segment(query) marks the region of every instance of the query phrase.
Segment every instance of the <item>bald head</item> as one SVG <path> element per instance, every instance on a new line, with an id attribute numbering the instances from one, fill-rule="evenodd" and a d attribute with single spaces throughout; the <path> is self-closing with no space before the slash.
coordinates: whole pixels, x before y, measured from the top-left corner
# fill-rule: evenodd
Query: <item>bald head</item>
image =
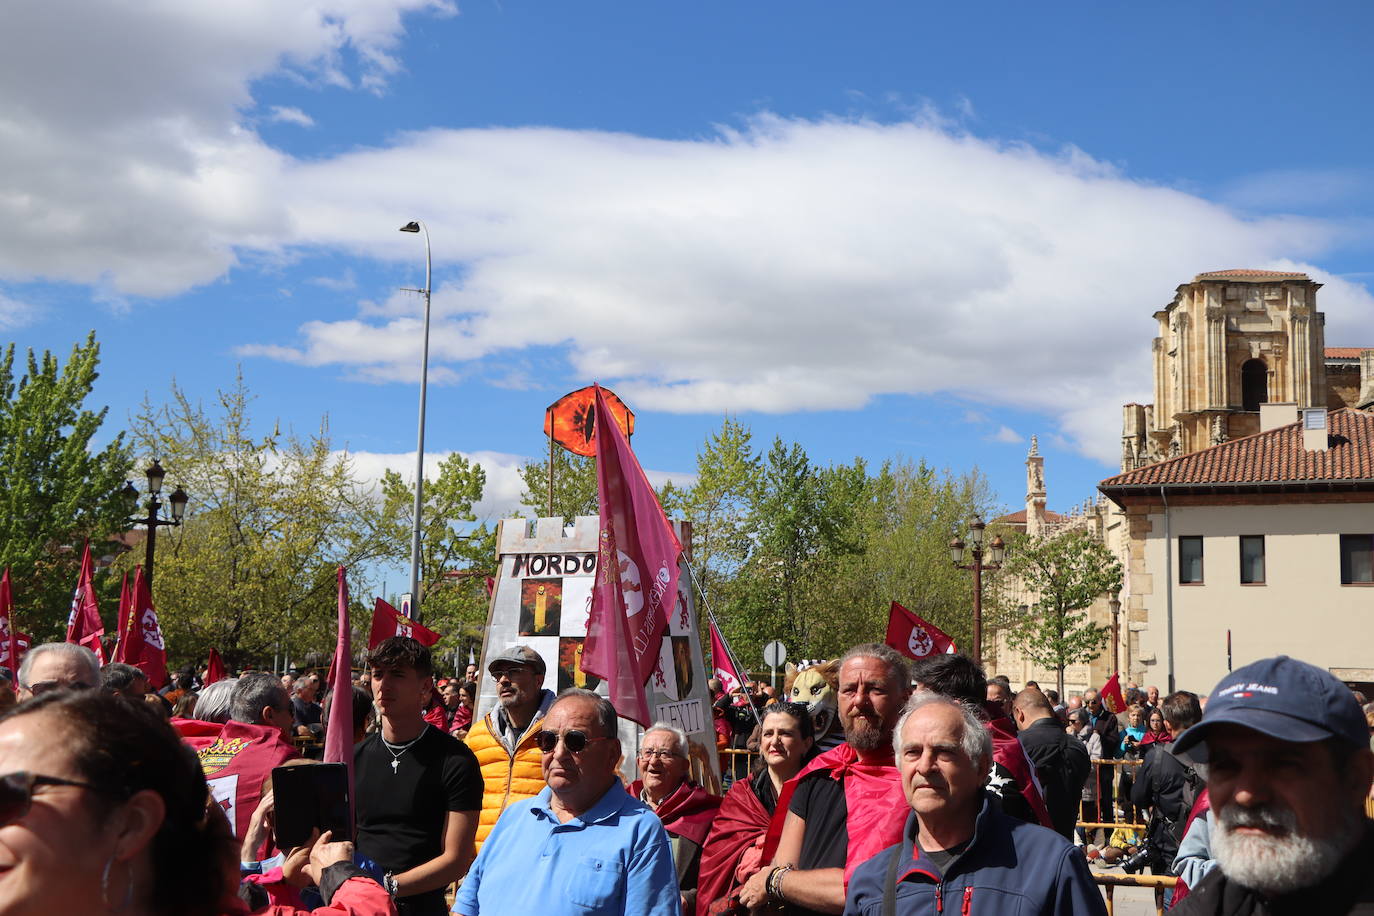
<path id="1" fill-rule="evenodd" d="M 1012 717 L 1016 722 L 1018 729 L 1023 729 L 1040 719 L 1051 718 L 1055 716 L 1053 707 L 1043 692 L 1035 688 L 1028 688 L 1019 692 L 1012 701 Z"/>

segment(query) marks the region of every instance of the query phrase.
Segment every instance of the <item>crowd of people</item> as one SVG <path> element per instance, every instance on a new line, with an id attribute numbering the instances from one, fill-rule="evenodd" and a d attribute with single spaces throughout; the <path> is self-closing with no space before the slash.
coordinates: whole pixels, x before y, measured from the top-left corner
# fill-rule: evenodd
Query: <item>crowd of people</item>
<path id="1" fill-rule="evenodd" d="M 1374 879 L 1365 867 L 1374 839 L 1364 810 L 1374 776 L 1373 720 L 1357 695 L 1326 671 L 1282 655 L 1228 673 L 1208 695 L 1126 687 L 1127 708 L 1114 714 L 1096 691 L 1061 698 L 1031 682 L 1018 689 L 959 654 L 911 661 L 883 644 L 859 644 L 829 665 L 834 704 L 798 702 L 816 680 L 776 694 L 752 683 L 729 695 L 712 681 L 719 750 L 745 752 L 754 762 L 719 794 L 689 735 L 669 723 L 654 723 L 626 748 L 614 706 L 590 690 L 547 690 L 543 657 L 526 646 L 514 645 L 485 660 L 497 697 L 491 711 L 475 719 L 476 666 L 457 678 L 436 682 L 429 649 L 398 636 L 378 644 L 353 687 L 353 837 L 318 833 L 289 849 L 276 846 L 274 768 L 307 765 L 330 720 L 321 673 L 248 672 L 204 686 L 192 671 L 156 692 L 136 667 L 105 665 L 81 645 L 47 644 L 29 650 L 0 712 L 0 914 L 112 912 L 139 914 L 440 914 L 445 913 L 746 914 L 1106 913 L 1089 861 L 1178 876 L 1170 904 L 1183 915 L 1374 912 Z"/>

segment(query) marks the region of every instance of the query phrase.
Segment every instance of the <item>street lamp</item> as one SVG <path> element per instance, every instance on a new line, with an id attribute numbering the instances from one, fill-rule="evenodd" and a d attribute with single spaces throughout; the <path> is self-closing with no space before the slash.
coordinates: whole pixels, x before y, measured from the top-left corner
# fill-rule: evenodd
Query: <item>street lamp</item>
<path id="1" fill-rule="evenodd" d="M 415 491 L 411 553 L 411 615 L 418 623 L 421 619 L 420 564 L 424 445 L 426 420 L 427 377 L 431 306 L 431 271 L 432 267 L 430 241 L 427 229 L 423 221 L 412 221 L 401 227 L 399 231 L 410 233 L 423 233 L 426 247 L 426 280 L 424 289 L 407 288 L 408 291 L 421 292 L 424 296 L 424 312 L 421 379 L 420 386 Z"/>
<path id="2" fill-rule="evenodd" d="M 1108 605 L 1111 615 L 1111 630 L 1113 673 L 1117 673 L 1119 669 L 1119 617 L 1121 609 L 1121 603 L 1119 599 L 1119 590 L 1114 590 L 1108 601 Z"/>
<path id="3" fill-rule="evenodd" d="M 137 520 L 134 524 L 143 524 L 147 529 L 144 574 L 150 594 L 153 582 L 156 531 L 159 526 L 181 526 L 189 496 L 179 485 L 167 499 L 170 510 L 170 518 L 163 518 L 160 514 L 162 503 L 160 496 L 165 473 L 158 459 L 154 459 L 145 470 L 149 496 L 146 506 L 148 514 L 146 518 Z M 138 502 L 140 494 L 130 481 L 119 492 L 127 500 L 131 515 L 139 510 Z"/>
<path id="4" fill-rule="evenodd" d="M 972 571 L 974 582 L 973 605 L 973 647 L 971 655 L 976 664 L 981 665 L 982 631 L 982 599 L 983 585 L 982 572 L 1000 569 L 1005 556 L 1005 545 L 999 534 L 988 543 L 986 553 L 990 562 L 984 563 L 984 541 L 986 525 L 978 514 L 969 521 L 968 537 L 971 543 L 972 563 L 962 563 L 968 545 L 957 535 L 951 541 L 949 546 L 952 562 L 956 568 Z"/>

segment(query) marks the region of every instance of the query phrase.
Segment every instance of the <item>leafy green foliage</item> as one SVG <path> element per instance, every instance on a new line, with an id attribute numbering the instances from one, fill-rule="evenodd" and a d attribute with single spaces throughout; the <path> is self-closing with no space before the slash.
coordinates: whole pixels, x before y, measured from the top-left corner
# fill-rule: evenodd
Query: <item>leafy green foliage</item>
<path id="1" fill-rule="evenodd" d="M 524 487 L 521 497 L 521 505 L 529 509 L 536 516 L 559 516 L 570 520 L 578 516 L 598 514 L 597 484 L 595 462 L 593 458 L 576 455 L 556 445 L 553 450 L 552 463 L 554 478 L 552 513 L 549 502 L 549 460 L 528 462 L 521 467 L 520 472 Z"/>

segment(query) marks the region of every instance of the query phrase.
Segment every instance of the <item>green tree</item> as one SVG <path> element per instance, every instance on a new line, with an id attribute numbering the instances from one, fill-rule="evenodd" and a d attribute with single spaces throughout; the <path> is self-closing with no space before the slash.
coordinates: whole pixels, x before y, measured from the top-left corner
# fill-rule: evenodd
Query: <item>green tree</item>
<path id="1" fill-rule="evenodd" d="M 598 514 L 597 478 L 594 458 L 574 454 L 558 446 L 554 446 L 552 454 L 554 477 L 552 516 L 560 516 L 569 521 L 579 516 Z M 520 504 L 531 511 L 537 518 L 549 514 L 549 459 L 527 462 L 521 467 L 520 474 L 524 487 Z"/>
<path id="2" fill-rule="evenodd" d="M 145 401 L 136 422 L 138 450 L 158 456 L 167 469 L 169 485 L 180 483 L 191 496 L 184 525 L 159 536 L 153 597 L 173 661 L 180 664 L 200 657 L 212 646 L 218 649 L 230 666 L 269 660 L 279 648 L 297 658 L 313 650 L 327 658 L 335 642 L 336 567 L 348 566 L 352 595 L 367 593 L 369 564 L 389 557 L 390 547 L 380 522 L 375 489 L 360 482 L 347 454 L 333 448 L 326 417 L 315 434 L 254 436 L 249 408 L 252 398 L 240 374 L 233 388 L 218 393 L 217 410 L 208 411 L 174 384 L 170 402 L 158 408 Z M 354 632 L 366 635 L 365 609 L 355 603 Z M 121 561 L 126 568 L 141 558 L 130 556 Z"/>
<path id="3" fill-rule="evenodd" d="M 39 642 L 62 638 L 81 561 L 82 540 L 91 539 L 93 555 L 113 552 L 108 537 L 129 530 L 128 505 L 119 493 L 131 464 L 131 455 L 121 432 L 101 447 L 96 442 L 108 409 L 91 410 L 84 406 L 98 376 L 99 348 L 93 331 L 84 343 L 75 345 L 65 365 L 47 350 L 39 357 L 30 349 L 23 375 L 16 381 L 14 374 L 15 346 L 10 343 L 0 360 L 0 474 L 5 482 L 0 498 L 0 568 L 10 568 L 16 624 Z"/>
<path id="4" fill-rule="evenodd" d="M 1027 593 L 1037 597 L 1027 612 L 1009 622 L 1008 635 L 1010 644 L 1040 665 L 1056 670 L 1058 692 L 1064 693 L 1064 669 L 1071 664 L 1089 661 L 1101 652 L 1108 638 L 1108 628 L 1091 622 L 1085 612 L 1101 596 L 1121 589 L 1123 568 L 1101 541 L 1085 530 L 1077 529 L 1044 538 L 1016 537 L 1010 542 L 1002 574 L 1019 579 Z"/>
<path id="5" fill-rule="evenodd" d="M 486 622 L 488 602 L 485 578 L 496 575 L 495 530 L 484 524 L 472 527 L 477 518 L 472 508 L 481 499 L 485 484 L 485 470 L 455 451 L 441 461 L 437 478 L 424 481 L 421 543 L 421 613 L 424 625 L 445 635 L 435 651 L 465 647 L 480 642 L 480 633 Z M 409 568 L 413 518 L 414 489 L 394 471 L 386 471 L 381 482 L 383 531 L 393 559 Z"/>

